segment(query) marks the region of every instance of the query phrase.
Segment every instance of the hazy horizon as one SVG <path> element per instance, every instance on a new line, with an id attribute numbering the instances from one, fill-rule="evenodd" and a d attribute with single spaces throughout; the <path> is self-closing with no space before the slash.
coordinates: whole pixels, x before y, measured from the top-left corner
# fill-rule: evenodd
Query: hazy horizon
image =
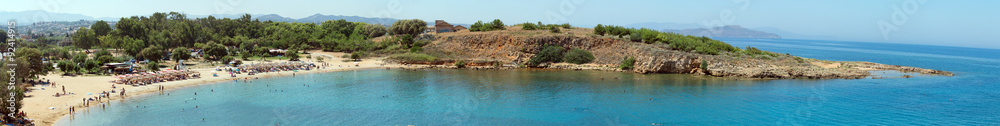
<path id="1" fill-rule="evenodd" d="M 671 0 L 661 1 L 644 0 L 632 1 L 603 1 L 581 0 L 539 1 L 513 0 L 509 1 L 475 1 L 441 0 L 403 1 L 398 0 L 352 1 L 337 0 L 329 1 L 295 1 L 218 0 L 202 1 L 187 0 L 167 1 L 147 1 L 137 2 L 120 0 L 98 1 L 43 0 L 39 1 L 3 1 L 15 5 L 28 5 L 0 8 L 0 11 L 12 12 L 38 10 L 56 13 L 80 14 L 96 18 L 113 18 L 135 16 L 148 16 L 155 12 L 182 12 L 191 15 L 232 14 L 274 14 L 297 19 L 317 14 L 391 18 L 400 19 L 447 20 L 454 23 L 472 23 L 478 20 L 500 19 L 509 24 L 524 22 L 567 23 L 585 26 L 600 24 L 624 25 L 637 23 L 656 22 L 687 24 L 695 24 L 705 27 L 728 25 L 738 25 L 748 28 L 774 28 L 797 34 L 834 37 L 839 41 L 881 42 L 1000 49 L 1000 42 L 988 38 L 1000 25 L 990 22 L 997 18 L 992 16 L 1000 13 L 991 7 L 1000 1 L 937 1 L 915 0 L 865 1 L 798 1 L 778 0 L 766 1 L 744 0 L 694 1 Z"/>

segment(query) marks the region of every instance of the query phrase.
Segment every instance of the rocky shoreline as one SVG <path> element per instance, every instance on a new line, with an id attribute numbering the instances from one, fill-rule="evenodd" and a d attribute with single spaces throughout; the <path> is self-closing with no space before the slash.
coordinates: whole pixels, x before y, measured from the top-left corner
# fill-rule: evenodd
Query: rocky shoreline
<path id="1" fill-rule="evenodd" d="M 596 58 L 592 63 L 579 65 L 562 63 L 558 64 L 548 63 L 533 67 L 538 68 L 580 70 L 597 70 L 641 73 L 645 74 L 658 73 L 693 74 L 721 77 L 779 79 L 804 78 L 815 79 L 859 79 L 869 77 L 874 78 L 869 71 L 891 70 L 906 73 L 919 73 L 925 75 L 933 75 L 954 76 L 951 72 L 894 65 L 888 65 L 868 62 L 830 61 L 803 58 L 786 54 L 770 55 L 752 55 L 728 53 L 712 55 L 674 50 L 664 44 L 651 44 L 632 42 L 606 37 L 568 34 L 542 35 L 521 35 L 516 31 L 504 31 L 500 32 L 483 32 L 459 34 L 438 34 L 432 43 L 424 49 L 450 54 L 453 59 L 466 60 L 470 69 L 511 69 L 520 67 L 546 45 L 556 45 L 569 49 L 575 48 L 592 52 Z M 429 65 L 438 68 L 453 68 L 454 60 L 431 62 L 398 62 L 402 64 Z M 632 57 L 637 59 L 633 69 L 626 70 L 616 69 L 625 57 Z"/>

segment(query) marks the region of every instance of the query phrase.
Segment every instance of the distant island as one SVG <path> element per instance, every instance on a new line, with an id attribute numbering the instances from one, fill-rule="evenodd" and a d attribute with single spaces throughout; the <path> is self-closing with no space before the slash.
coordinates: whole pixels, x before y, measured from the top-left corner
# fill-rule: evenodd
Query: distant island
<path id="1" fill-rule="evenodd" d="M 744 28 L 740 26 L 736 25 L 728 25 L 728 26 L 709 28 L 686 29 L 682 30 L 664 29 L 663 32 L 671 32 L 695 36 L 717 37 L 736 38 L 762 38 L 777 39 L 781 39 L 782 37 L 776 34 Z"/>

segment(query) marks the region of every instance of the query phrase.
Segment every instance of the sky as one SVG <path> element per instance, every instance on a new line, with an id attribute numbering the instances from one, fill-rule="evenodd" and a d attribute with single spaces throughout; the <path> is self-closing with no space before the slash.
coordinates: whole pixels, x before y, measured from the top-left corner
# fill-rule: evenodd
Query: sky
<path id="1" fill-rule="evenodd" d="M 286 17 L 301 18 L 316 14 L 395 18 L 404 19 L 445 20 L 454 23 L 472 23 L 479 20 L 501 19 L 508 24 L 524 22 L 565 23 L 583 26 L 602 24 L 622 25 L 647 22 L 663 22 L 701 25 L 705 26 L 738 25 L 748 28 L 770 27 L 789 32 L 806 35 L 831 36 L 837 40 L 850 41 L 900 43 L 1000 49 L 1000 41 L 990 38 L 997 35 L 1000 24 L 994 22 L 1000 20 L 1000 8 L 995 7 L 1000 1 L 992 0 L 951 0 L 947 1 L 931 0 L 613 0 L 427 0 L 320 0 L 310 1 L 288 0 L 273 1 L 255 0 L 180 0 L 158 1 L 114 0 L 91 1 L 69 0 L 0 0 L 6 6 L 0 7 L 0 11 L 42 10 L 51 12 L 81 14 L 97 18 L 106 17 L 124 17 L 136 15 L 145 16 L 157 12 L 177 11 L 193 15 L 224 14 L 278 14 Z"/>

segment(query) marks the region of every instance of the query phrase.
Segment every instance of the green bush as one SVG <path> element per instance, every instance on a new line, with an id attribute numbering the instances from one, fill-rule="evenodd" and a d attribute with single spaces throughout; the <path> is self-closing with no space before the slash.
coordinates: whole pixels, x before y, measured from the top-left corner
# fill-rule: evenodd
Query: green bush
<path id="1" fill-rule="evenodd" d="M 415 46 L 411 48 L 410 47 L 410 52 L 413 53 L 418 53 L 423 51 L 423 49 L 424 48 Z"/>
<path id="2" fill-rule="evenodd" d="M 666 33 L 650 29 L 643 28 L 641 29 L 628 28 L 619 26 L 607 25 L 599 25 L 594 28 L 594 33 L 600 35 L 609 35 L 616 36 L 620 38 L 628 34 L 630 40 L 635 42 L 656 43 L 665 43 L 675 50 L 679 50 L 698 53 L 716 55 L 722 52 L 730 52 L 739 53 L 741 50 L 726 43 L 708 38 L 709 37 L 699 37 L 674 33 Z"/>
<path id="3" fill-rule="evenodd" d="M 94 70 L 97 69 L 98 71 L 101 65 L 97 61 L 93 59 L 88 59 L 90 60 L 86 60 L 84 63 L 80 64 L 82 65 L 81 67 L 91 72 L 99 72 Z"/>
<path id="4" fill-rule="evenodd" d="M 454 65 L 458 68 L 464 68 L 466 64 L 463 60 L 458 60 L 460 61 L 457 61 Z"/>
<path id="5" fill-rule="evenodd" d="M 561 32 L 560 28 L 556 27 L 550 27 L 550 32 L 555 33 L 561 33 Z"/>
<path id="6" fill-rule="evenodd" d="M 535 25 L 537 24 L 531 23 L 525 23 L 521 24 L 522 26 L 522 30 L 535 30 L 539 29 L 539 26 Z"/>
<path id="7" fill-rule="evenodd" d="M 234 61 L 234 58 L 231 56 L 225 56 L 221 58 L 222 63 L 227 64 L 231 62 L 232 61 Z"/>
<path id="8" fill-rule="evenodd" d="M 707 70 L 708 64 L 709 63 L 705 60 L 702 60 L 701 65 L 701 69 L 703 70 Z"/>
<path id="9" fill-rule="evenodd" d="M 634 42 L 642 42 L 642 34 L 640 33 L 634 33 L 629 35 L 629 39 Z"/>
<path id="10" fill-rule="evenodd" d="M 542 63 L 547 62 L 561 62 L 562 56 L 563 48 L 559 46 L 545 46 L 540 52 L 530 59 L 528 64 L 531 66 L 536 66 Z"/>
<path id="11" fill-rule="evenodd" d="M 566 23 L 560 25 L 562 28 L 571 29 L 572 27 L 570 24 Z"/>
<path id="12" fill-rule="evenodd" d="M 636 61 L 637 60 L 632 57 L 626 57 L 621 63 L 619 67 L 623 70 L 629 70 L 634 68 L 634 65 Z"/>
<path id="13" fill-rule="evenodd" d="M 152 61 L 154 62 L 149 62 L 146 64 L 146 68 L 151 71 L 159 71 L 160 69 L 159 70 L 159 66 L 158 62 Z"/>
<path id="14" fill-rule="evenodd" d="M 505 30 L 505 26 L 500 19 L 496 19 L 489 23 L 483 23 L 482 21 L 478 21 L 472 25 L 470 26 L 469 30 L 473 32 L 480 31 L 484 31 L 501 30 Z"/>
<path id="15" fill-rule="evenodd" d="M 297 49 L 292 49 L 285 51 L 284 56 L 289 58 L 289 60 L 295 60 L 299 58 L 300 58 L 299 53 Z"/>
<path id="16" fill-rule="evenodd" d="M 412 19 L 410 20 L 399 20 L 395 22 L 391 26 L 387 31 L 389 34 L 396 35 L 408 34 L 409 35 L 416 35 L 422 33 L 427 27 L 427 23 L 422 20 L 416 19 Z"/>
<path id="17" fill-rule="evenodd" d="M 602 35 L 602 36 L 606 34 L 605 29 L 605 27 L 601 24 L 597 24 L 599 25 L 595 26 L 594 30 L 594 34 L 601 35 Z"/>
<path id="18" fill-rule="evenodd" d="M 354 51 L 356 52 L 352 52 L 350 56 L 350 58 L 356 61 L 361 59 L 365 54 L 364 52 L 358 51 Z"/>
<path id="19" fill-rule="evenodd" d="M 595 59 L 595 58 L 592 53 L 584 50 L 578 49 L 573 49 L 565 53 L 564 56 L 563 61 L 566 62 L 570 63 L 579 64 L 589 63 Z"/>
<path id="20" fill-rule="evenodd" d="M 761 50 L 757 49 L 758 48 L 750 47 L 748 46 L 744 52 L 749 55 L 753 56 L 760 55 L 765 55 L 773 57 L 778 57 L 779 54 L 774 53 Z"/>

